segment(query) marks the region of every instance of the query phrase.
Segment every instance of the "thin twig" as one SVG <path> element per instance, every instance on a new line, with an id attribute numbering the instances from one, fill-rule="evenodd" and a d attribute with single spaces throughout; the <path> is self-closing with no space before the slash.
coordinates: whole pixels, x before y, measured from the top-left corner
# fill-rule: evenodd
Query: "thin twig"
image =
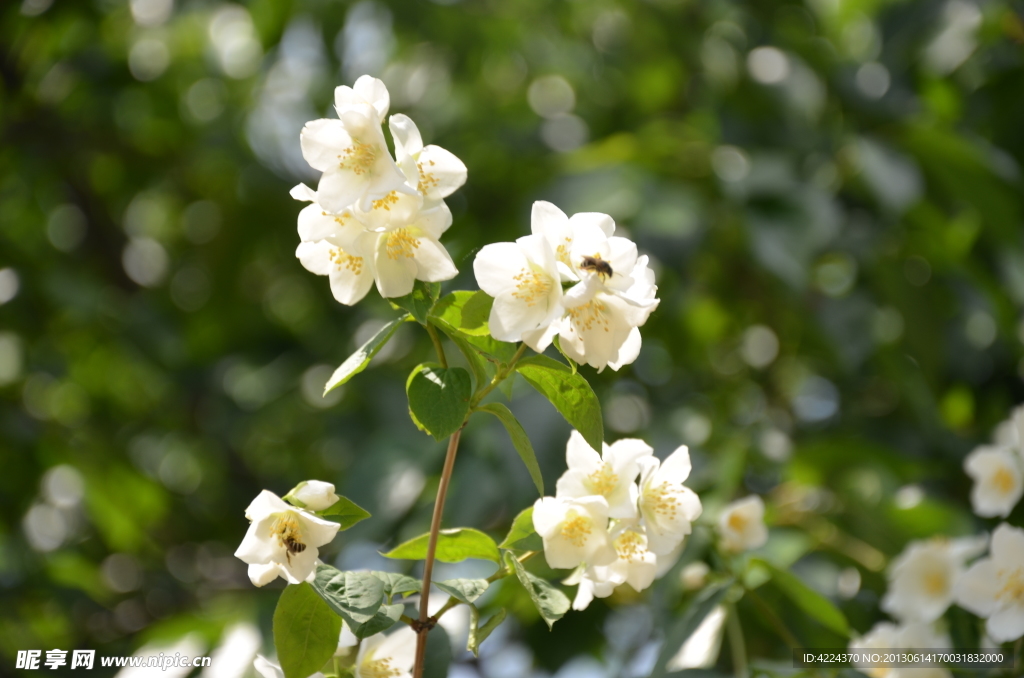
<path id="1" fill-rule="evenodd" d="M 419 627 L 417 631 L 417 643 L 414 670 L 414 678 L 422 678 L 427 636 L 430 629 L 428 607 L 432 573 L 437 543 L 447 491 L 452 474 L 462 429 L 460 428 L 450 437 L 442 474 L 439 485 L 435 502 L 425 563 L 419 614 Z"/>
<path id="2" fill-rule="evenodd" d="M 436 329 L 429 323 L 425 325 L 427 332 L 431 339 L 438 357 L 439 362 L 443 368 L 447 369 L 448 365 L 442 343 Z"/>
<path id="3" fill-rule="evenodd" d="M 510 375 L 514 372 L 515 366 L 525 353 L 528 345 L 522 343 L 513 357 L 503 370 L 498 371 L 487 386 L 477 392 L 471 402 L 471 407 L 478 405 L 483 399 L 488 394 Z"/>

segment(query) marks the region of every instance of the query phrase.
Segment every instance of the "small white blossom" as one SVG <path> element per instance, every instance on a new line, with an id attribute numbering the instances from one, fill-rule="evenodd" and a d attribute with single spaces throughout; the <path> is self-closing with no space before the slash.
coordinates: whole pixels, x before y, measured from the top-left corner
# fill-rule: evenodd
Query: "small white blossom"
<path id="1" fill-rule="evenodd" d="M 373 635 L 363 640 L 359 650 L 354 668 L 356 678 L 411 678 L 415 660 L 416 634 L 410 627 L 403 627 L 393 633 Z"/>
<path id="2" fill-rule="evenodd" d="M 542 352 L 551 342 L 557 327 L 554 323 L 563 313 L 560 276 L 553 252 L 544 239 L 537 236 L 524 236 L 511 243 L 496 243 L 487 245 L 478 252 L 474 261 L 474 271 L 479 287 L 494 299 L 489 318 L 489 329 L 494 338 L 503 341 L 524 341 L 538 352 Z"/>
<path id="3" fill-rule="evenodd" d="M 424 146 L 419 130 L 415 124 L 407 115 L 399 114 L 390 117 L 389 124 L 395 143 L 396 158 L 399 166 L 407 178 L 408 184 L 422 194 L 426 200 L 433 202 L 448 196 L 464 184 L 467 177 L 467 168 L 458 158 L 448 151 L 435 145 Z"/>
<path id="4" fill-rule="evenodd" d="M 336 110 L 340 118 L 315 120 L 307 122 L 300 135 L 303 156 L 312 167 L 323 172 L 318 188 L 319 201 L 329 213 L 339 214 L 354 205 L 369 211 L 371 201 L 381 199 L 393 191 L 413 193 L 414 189 L 406 186 L 406 178 L 390 155 L 381 127 L 381 122 L 389 107 L 389 96 L 382 81 L 362 75 L 351 89 L 345 85 L 335 90 Z"/>
<path id="5" fill-rule="evenodd" d="M 604 443 L 602 456 L 589 446 L 580 433 L 573 430 L 566 448 L 567 471 L 557 480 L 556 497 L 575 498 L 595 495 L 602 496 L 608 501 L 610 518 L 628 519 L 637 517 L 638 488 L 635 482 L 640 470 L 637 460 L 653 453 L 652 448 L 639 439 L 622 439 L 611 445 Z"/>
<path id="6" fill-rule="evenodd" d="M 643 527 L 627 521 L 613 528 L 611 538 L 617 557 L 611 564 L 603 566 L 590 565 L 583 571 L 572 607 L 577 610 L 586 609 L 595 597 L 603 598 L 609 596 L 621 584 L 628 584 L 638 593 L 648 588 L 657 576 L 657 556 L 647 548 L 647 539 Z"/>
<path id="7" fill-rule="evenodd" d="M 974 512 L 980 517 L 1007 517 L 1024 494 L 1024 469 L 1022 469 L 1021 457 L 1009 447 L 997 446 L 980 446 L 971 452 L 964 460 L 964 470 L 974 481 L 970 497 Z"/>
<path id="8" fill-rule="evenodd" d="M 888 622 L 879 622 L 867 634 L 851 641 L 848 648 L 852 651 L 868 652 L 897 649 L 912 650 L 943 649 L 952 647 L 950 639 L 943 634 L 938 633 L 927 623 L 913 623 L 899 625 Z M 951 678 L 951 674 L 947 669 L 939 667 L 885 667 L 871 666 L 863 662 L 856 664 L 860 671 L 873 678 Z"/>
<path id="9" fill-rule="evenodd" d="M 312 511 L 322 511 L 334 505 L 339 499 L 333 484 L 317 480 L 309 480 L 301 483 L 289 493 L 289 498 L 301 502 L 302 507 Z"/>
<path id="10" fill-rule="evenodd" d="M 575 499 L 544 497 L 535 502 L 533 516 L 534 528 L 543 540 L 545 556 L 549 566 L 556 569 L 572 569 L 585 562 L 589 565 L 608 565 L 616 560 L 617 554 L 608 533 L 608 503 L 603 497 L 594 496 Z"/>
<path id="11" fill-rule="evenodd" d="M 977 560 L 955 584 L 954 597 L 958 605 L 985 619 L 987 635 L 997 643 L 1012 641 L 1024 636 L 1024 530 L 1004 523 L 996 528 L 992 535 L 991 548 L 988 557 Z"/>
<path id="12" fill-rule="evenodd" d="M 255 586 L 262 586 L 281 576 L 292 584 L 313 580 L 319 552 L 317 548 L 331 542 L 341 526 L 337 523 L 325 520 L 306 510 L 289 505 L 272 492 L 264 490 L 252 502 L 246 510 L 245 516 L 251 523 L 246 534 L 234 555 L 249 565 L 248 574 Z"/>
<path id="13" fill-rule="evenodd" d="M 724 508 L 719 518 L 717 526 L 722 540 L 722 546 L 726 551 L 737 552 L 756 549 L 764 545 L 768 538 L 768 531 L 764 521 L 765 506 L 763 501 L 758 495 L 752 495 L 731 503 Z"/>
<path id="14" fill-rule="evenodd" d="M 691 466 L 687 446 L 680 446 L 663 462 L 652 456 L 641 457 L 638 461 L 641 469 L 639 488 L 639 507 L 650 550 L 659 555 L 668 554 L 679 546 L 692 529 L 692 523 L 701 515 L 702 507 L 699 497 L 682 483 L 689 477 Z"/>
<path id="15" fill-rule="evenodd" d="M 257 654 L 256 658 L 254 662 L 254 667 L 257 673 L 264 678 L 285 678 L 284 673 L 280 665 L 267 659 L 262 656 Z M 324 678 L 324 673 L 317 672 L 308 677 L 311 678 Z"/>
<path id="16" fill-rule="evenodd" d="M 924 541 L 913 542 L 894 560 L 888 576 L 890 587 L 880 603 L 881 609 L 903 622 L 933 622 L 941 616 L 953 601 L 954 585 L 965 570 L 965 561 L 983 551 L 985 547 L 985 538 L 973 538 L 949 539 L 940 537 Z"/>

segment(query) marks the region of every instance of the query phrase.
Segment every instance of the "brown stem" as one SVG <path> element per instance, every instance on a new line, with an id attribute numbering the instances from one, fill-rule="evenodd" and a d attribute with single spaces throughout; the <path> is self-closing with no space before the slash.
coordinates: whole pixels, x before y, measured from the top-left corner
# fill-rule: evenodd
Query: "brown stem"
<path id="1" fill-rule="evenodd" d="M 445 500 L 454 465 L 462 429 L 460 428 L 450 437 L 443 469 L 436 497 L 430 531 L 427 554 L 425 562 L 417 632 L 417 642 L 414 669 L 414 678 L 422 678 L 426 647 L 427 635 L 433 625 L 429 623 L 428 607 L 432 573 Z"/>

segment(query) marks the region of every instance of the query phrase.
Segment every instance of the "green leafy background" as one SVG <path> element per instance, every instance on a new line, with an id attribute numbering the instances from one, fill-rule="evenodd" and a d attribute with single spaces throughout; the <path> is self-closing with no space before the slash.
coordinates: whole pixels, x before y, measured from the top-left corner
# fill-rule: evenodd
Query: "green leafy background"
<path id="1" fill-rule="evenodd" d="M 304 121 L 328 114 L 334 88 L 368 72 L 385 79 L 394 110 L 414 117 L 426 140 L 453 151 L 469 167 L 469 181 L 449 201 L 456 221 L 444 240 L 462 274 L 442 289 L 475 289 L 471 262 L 478 247 L 528 233 L 531 202 L 549 199 L 567 211 L 604 211 L 652 257 L 663 302 L 645 327 L 641 358 L 618 374 L 580 368 L 603 404 L 607 439 L 641 435 L 663 456 L 687 442 L 695 464 L 691 482 L 709 510 L 747 492 L 767 496 L 774 537 L 761 556 L 838 605 L 856 633 L 878 621 L 885 563 L 913 537 L 966 534 L 993 526 L 970 515 L 961 460 L 1024 395 L 1021 382 L 1023 286 L 1024 24 L 1020 3 L 647 0 L 643 2 L 508 0 L 401 1 L 255 0 L 243 4 L 181 0 L 162 18 L 158 2 L 110 0 L 13 0 L 0 7 L 0 299 L 0 659 L 8 667 L 18 649 L 91 647 L 108 656 L 193 635 L 211 649 L 238 623 L 254 624 L 268 645 L 279 584 L 254 591 L 233 552 L 245 531 L 244 507 L 263 487 L 282 494 L 300 480 L 322 478 L 373 514 L 321 552 L 341 569 L 405 567 L 378 554 L 426 531 L 444 449 L 409 421 L 402 385 L 431 347 L 414 323 L 404 323 L 364 373 L 321 397 L 334 368 L 398 313 L 376 295 L 348 309 L 295 260 L 297 203 L 287 196 L 295 182 L 316 180 L 299 155 L 298 132 Z M 485 677 L 514 658 L 522 672 L 627 671 L 691 599 L 673 570 L 645 597 L 626 592 L 562 618 L 551 633 L 513 577 L 477 602 L 484 620 L 506 605 L 510 618 L 465 666 Z M 500 541 L 516 514 L 536 499 L 536 488 L 499 420 L 475 416 L 463 437 L 444 524 L 479 528 Z M 563 467 L 568 424 L 520 379 L 508 404 L 529 435 L 550 494 Z M 807 646 L 840 646 L 846 641 L 766 585 L 759 593 Z M 745 598 L 737 604 L 753 664 L 788 657 L 770 624 Z M 437 579 L 489 576 L 493 563 L 438 565 Z M 950 631 L 965 646 L 978 640 L 973 621 L 954 609 Z M 553 580 L 538 557 L 530 572 Z"/>

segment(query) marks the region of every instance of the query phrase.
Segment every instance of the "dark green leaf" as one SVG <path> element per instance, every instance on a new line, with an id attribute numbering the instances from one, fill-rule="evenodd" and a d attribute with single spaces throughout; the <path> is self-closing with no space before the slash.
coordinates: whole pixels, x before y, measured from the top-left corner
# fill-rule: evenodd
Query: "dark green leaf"
<path id="1" fill-rule="evenodd" d="M 311 585 L 325 602 L 346 621 L 355 633 L 356 628 L 372 619 L 377 613 L 385 597 L 384 583 L 370 572 L 342 572 L 329 565 L 321 564 L 317 567 L 316 577 Z"/>
<path id="2" fill-rule="evenodd" d="M 371 514 L 350 500 L 345 497 L 340 497 L 336 503 L 324 510 L 317 512 L 318 515 L 341 524 L 341 530 L 343 531 L 348 529 L 359 522 L 371 516 Z"/>
<path id="3" fill-rule="evenodd" d="M 580 374 L 575 374 L 565 365 L 543 355 L 538 355 L 518 361 L 516 369 L 526 381 L 549 400 L 562 415 L 584 438 L 591 447 L 599 452 L 602 448 L 603 436 L 603 420 L 599 401 L 589 384 Z"/>
<path id="4" fill-rule="evenodd" d="M 384 592 L 389 600 L 392 596 L 410 593 L 420 593 L 422 586 L 422 581 L 403 574 L 379 571 L 375 571 L 371 573 L 384 583 Z"/>
<path id="5" fill-rule="evenodd" d="M 506 428 L 516 450 L 526 466 L 541 496 L 545 495 L 544 490 L 543 480 L 533 447 L 524 429 L 509 409 L 501 403 L 489 403 L 478 408 L 496 416 Z"/>
<path id="6" fill-rule="evenodd" d="M 505 619 L 507 612 L 504 608 L 501 609 L 481 626 L 479 623 L 479 611 L 476 607 L 471 605 L 470 608 L 470 626 L 467 645 L 467 649 L 471 651 L 475 656 L 479 656 L 479 646 Z"/>
<path id="7" fill-rule="evenodd" d="M 810 588 L 791 573 L 781 569 L 762 559 L 752 559 L 751 563 L 766 569 L 771 573 L 772 581 L 797 607 L 823 625 L 840 635 L 846 637 L 850 635 L 849 625 L 842 612 L 826 597 Z"/>
<path id="8" fill-rule="evenodd" d="M 424 363 L 416 367 L 409 376 L 406 387 L 411 417 L 418 427 L 431 435 L 437 440 L 445 439 L 461 427 L 469 410 L 469 401 L 472 395 L 472 386 L 469 374 L 466 370 L 456 367 L 446 369 L 433 364 Z"/>
<path id="9" fill-rule="evenodd" d="M 439 296 L 440 288 L 440 283 L 428 283 L 417 280 L 411 293 L 402 297 L 388 299 L 393 306 L 409 311 L 416 321 L 426 325 L 430 311 Z"/>
<path id="10" fill-rule="evenodd" d="M 471 528 L 454 528 L 439 531 L 435 556 L 437 560 L 450 563 L 460 562 L 468 558 L 488 560 L 498 563 L 500 559 L 499 551 L 494 541 L 484 533 Z M 410 560 L 422 560 L 426 558 L 430 534 L 424 534 L 400 545 L 391 551 L 382 555 L 388 558 Z"/>
<path id="11" fill-rule="evenodd" d="M 475 380 L 475 388 L 478 389 L 489 382 L 495 371 L 494 365 L 487 360 L 470 342 L 468 337 L 442 325 L 438 325 L 443 333 L 457 346 L 466 359 Z"/>
<path id="12" fill-rule="evenodd" d="M 438 301 L 430 313 L 430 319 L 436 324 L 468 336 L 485 336 L 489 335 L 488 319 L 494 299 L 482 291 L 473 292 L 460 290 L 447 295 Z"/>
<path id="13" fill-rule="evenodd" d="M 399 326 L 411 318 L 408 314 L 386 324 L 372 337 L 338 367 L 332 375 L 325 386 L 324 395 L 336 387 L 345 383 L 358 373 L 364 370 L 370 361 L 391 338 Z"/>
<path id="14" fill-rule="evenodd" d="M 707 586 L 689 605 L 681 618 L 667 633 L 656 663 L 650 678 L 663 678 L 666 674 L 666 667 L 671 657 L 675 655 L 684 642 L 689 638 L 708 614 L 722 602 L 732 585 L 732 579 Z"/>
<path id="15" fill-rule="evenodd" d="M 306 678 L 321 669 L 337 649 L 342 620 L 321 598 L 308 583 L 286 586 L 280 597 L 274 614 L 273 625 L 274 642 L 285 678 Z"/>
<path id="16" fill-rule="evenodd" d="M 540 614 L 550 629 L 556 621 L 562 617 L 570 609 L 570 600 L 563 592 L 547 581 L 528 572 L 518 560 L 508 554 L 506 559 L 511 563 L 519 580 L 527 591 Z"/>
<path id="17" fill-rule="evenodd" d="M 355 625 L 349 624 L 350 629 L 357 638 L 366 638 L 386 630 L 398 622 L 404 612 L 405 605 L 400 603 L 398 604 L 382 604 L 375 615 L 370 619 L 364 623 Z"/>
<path id="18" fill-rule="evenodd" d="M 472 603 L 486 591 L 490 584 L 486 579 L 453 579 L 433 583 L 436 587 L 464 603 Z"/>
<path id="19" fill-rule="evenodd" d="M 498 548 L 522 551 L 539 551 L 543 549 L 543 544 L 540 536 L 536 533 L 533 523 L 533 507 L 531 506 L 517 515 L 507 536 Z"/>

